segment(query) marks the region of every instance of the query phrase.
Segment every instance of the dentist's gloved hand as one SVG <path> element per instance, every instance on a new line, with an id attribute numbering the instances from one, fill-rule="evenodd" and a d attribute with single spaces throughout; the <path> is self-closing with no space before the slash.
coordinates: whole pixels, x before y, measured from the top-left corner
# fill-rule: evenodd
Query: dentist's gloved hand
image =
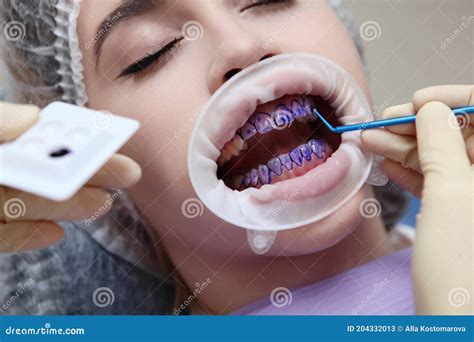
<path id="1" fill-rule="evenodd" d="M 362 140 L 365 148 L 386 158 L 382 163 L 382 168 L 392 180 L 421 198 L 422 207 L 417 219 L 416 236 L 413 255 L 413 277 L 417 314 L 473 314 L 474 293 L 473 288 L 474 269 L 473 262 L 473 237 L 474 233 L 473 212 L 473 203 L 474 117 L 465 115 L 462 119 L 463 123 L 458 125 L 450 108 L 474 105 L 474 86 L 441 86 L 426 88 L 415 93 L 412 103 L 389 108 L 383 114 L 384 118 L 408 115 L 417 112 L 416 124 L 412 124 L 375 130 L 367 130 L 362 133 Z"/>
<path id="2" fill-rule="evenodd" d="M 137 163 L 125 156 L 116 154 L 100 169 L 78 193 L 69 200 L 64 202 L 56 202 L 6 187 L 0 186 L 0 253 L 12 253 L 43 248 L 62 240 L 63 232 L 60 226 L 54 222 L 63 221 L 75 221 L 93 217 L 100 207 L 107 208 L 104 204 L 111 196 L 101 188 L 123 188 L 131 186 L 141 178 L 141 170 Z M 16 105 L 0 102 L 0 143 L 14 140 L 37 122 L 40 109 L 34 106 Z M 6 211 L 6 202 L 11 199 L 20 199 L 24 203 L 26 208 L 25 215 L 18 218 L 13 218 Z"/>

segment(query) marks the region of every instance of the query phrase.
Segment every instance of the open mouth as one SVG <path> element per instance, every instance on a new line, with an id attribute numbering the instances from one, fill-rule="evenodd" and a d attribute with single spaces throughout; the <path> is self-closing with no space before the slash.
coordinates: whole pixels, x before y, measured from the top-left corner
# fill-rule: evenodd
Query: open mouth
<path id="1" fill-rule="evenodd" d="M 335 134 L 324 128 L 311 111 L 316 107 L 334 126 L 339 124 L 335 111 L 328 103 L 319 96 L 303 95 L 286 95 L 280 98 L 264 104 L 259 105 L 243 126 L 236 131 L 234 137 L 224 145 L 217 160 L 218 167 L 217 172 L 218 178 L 223 180 L 230 189 L 242 191 L 250 187 L 259 188 L 264 185 L 276 183 L 304 175 L 309 171 L 323 164 L 338 148 L 341 143 L 341 138 L 339 134 Z"/>
<path id="2" fill-rule="evenodd" d="M 245 69 L 217 91 L 202 110 L 193 130 L 189 144 L 188 165 L 190 179 L 197 194 L 209 210 L 219 217 L 237 226 L 253 229 L 266 230 L 292 229 L 322 219 L 341 207 L 361 189 L 371 169 L 371 155 L 361 149 L 360 132 L 331 133 L 311 112 L 314 107 L 334 126 L 364 122 L 370 119 L 370 107 L 357 83 L 338 65 L 322 56 L 305 53 L 293 53 L 269 58 Z"/>

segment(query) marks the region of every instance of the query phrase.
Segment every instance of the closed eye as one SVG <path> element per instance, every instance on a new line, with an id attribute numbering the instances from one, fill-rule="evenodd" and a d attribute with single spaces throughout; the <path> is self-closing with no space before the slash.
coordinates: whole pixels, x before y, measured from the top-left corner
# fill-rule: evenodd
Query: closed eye
<path id="1" fill-rule="evenodd" d="M 119 75 L 117 79 L 122 77 L 140 73 L 144 71 L 149 67 L 154 64 L 159 63 L 168 53 L 172 52 L 177 45 L 184 37 L 180 37 L 176 38 L 165 45 L 157 51 L 146 56 L 140 60 L 132 64 L 124 69 Z"/>
<path id="2" fill-rule="evenodd" d="M 242 11 L 239 12 L 243 12 L 249 9 L 262 6 L 268 5 L 285 4 L 291 2 L 290 0 L 253 0 L 250 5 L 247 6 L 240 10 Z"/>

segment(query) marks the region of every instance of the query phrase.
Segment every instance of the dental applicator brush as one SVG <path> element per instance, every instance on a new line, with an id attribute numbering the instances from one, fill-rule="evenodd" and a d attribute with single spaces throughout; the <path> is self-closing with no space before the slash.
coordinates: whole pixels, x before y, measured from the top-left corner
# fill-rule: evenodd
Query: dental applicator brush
<path id="1" fill-rule="evenodd" d="M 330 131 L 336 133 L 343 133 L 345 132 L 361 130 L 377 128 L 406 124 L 415 122 L 416 119 L 416 115 L 411 115 L 382 120 L 378 120 L 349 125 L 345 125 L 334 127 L 318 112 L 316 108 L 313 108 L 313 114 L 317 116 Z M 474 113 L 474 106 L 469 106 L 465 107 L 461 107 L 452 109 L 452 111 L 456 116 L 469 115 Z"/>

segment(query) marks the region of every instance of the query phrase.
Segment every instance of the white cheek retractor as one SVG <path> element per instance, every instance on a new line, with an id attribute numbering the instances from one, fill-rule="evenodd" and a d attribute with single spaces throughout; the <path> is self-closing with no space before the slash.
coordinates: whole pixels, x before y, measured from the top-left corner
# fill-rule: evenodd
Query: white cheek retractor
<path id="1" fill-rule="evenodd" d="M 218 166 L 216 162 L 225 143 L 231 140 L 237 130 L 245 124 L 258 105 L 278 99 L 285 95 L 311 95 L 320 97 L 334 108 L 339 121 L 345 125 L 373 120 L 370 107 L 363 93 L 354 80 L 339 66 L 330 60 L 316 54 L 298 53 L 281 55 L 264 60 L 242 71 L 219 89 L 210 99 L 199 115 L 190 140 L 188 158 L 188 166 L 191 182 L 198 196 L 211 212 L 233 225 L 247 229 L 250 246 L 255 253 L 263 254 L 270 248 L 277 231 L 296 228 L 321 220 L 337 210 L 352 198 L 366 182 L 375 185 L 385 185 L 386 177 L 374 165 L 371 154 L 361 149 L 360 132 L 349 132 L 341 134 L 342 142 L 335 152 L 322 164 L 300 176 L 273 184 L 266 184 L 257 189 L 251 187 L 241 191 L 230 189 L 216 174 Z"/>

